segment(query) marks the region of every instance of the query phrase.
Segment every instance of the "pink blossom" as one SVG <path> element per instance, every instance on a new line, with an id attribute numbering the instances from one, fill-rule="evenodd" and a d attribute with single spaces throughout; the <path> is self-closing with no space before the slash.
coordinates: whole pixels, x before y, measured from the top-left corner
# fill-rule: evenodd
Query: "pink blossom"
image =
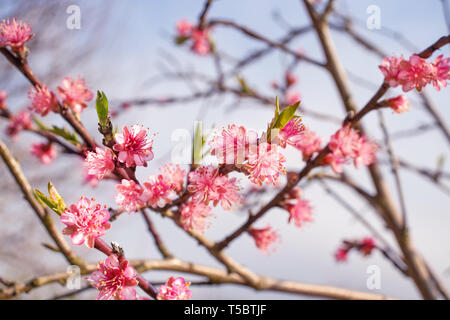
<path id="1" fill-rule="evenodd" d="M 321 149 L 322 139 L 318 136 L 314 132 L 309 130 L 304 130 L 302 134 L 298 136 L 294 139 L 295 147 L 301 151 L 304 161 L 308 160 L 315 152 L 319 152 Z"/>
<path id="2" fill-rule="evenodd" d="M 190 49 L 199 55 L 205 55 L 209 53 L 210 53 L 211 49 L 209 39 L 209 29 L 205 29 L 201 30 L 196 28 L 194 28 L 191 35 L 193 42 L 193 43 Z"/>
<path id="3" fill-rule="evenodd" d="M 292 203 L 288 203 L 283 207 L 289 212 L 289 218 L 288 222 L 294 221 L 295 226 L 302 227 L 304 223 L 312 221 L 312 210 L 308 200 L 305 200 L 298 198 Z"/>
<path id="4" fill-rule="evenodd" d="M 249 232 L 250 236 L 252 236 L 258 249 L 259 249 L 264 253 L 268 253 L 274 249 L 273 246 L 276 242 L 280 240 L 280 237 L 277 232 L 273 231 L 269 225 L 265 228 L 257 229 L 258 228 L 251 227 L 248 232 Z"/>
<path id="5" fill-rule="evenodd" d="M 367 166 L 368 166 L 375 162 L 376 158 L 375 154 L 377 150 L 377 146 L 374 142 L 367 140 L 365 135 L 362 135 L 358 141 L 358 145 L 355 151 L 353 156 L 354 162 L 354 167 L 359 168 L 361 164 Z"/>
<path id="6" fill-rule="evenodd" d="M 303 133 L 305 129 L 305 127 L 300 117 L 298 117 L 290 120 L 283 128 L 279 133 L 279 137 L 280 147 L 285 148 L 287 144 L 291 145 L 295 145 L 295 143 L 300 137 Z"/>
<path id="7" fill-rule="evenodd" d="M 272 88 L 276 90 L 279 89 L 279 85 L 277 81 L 273 80 L 270 85 L 271 85 Z"/>
<path id="8" fill-rule="evenodd" d="M 399 57 L 392 56 L 391 58 L 385 57 L 382 62 L 382 63 L 379 67 L 379 68 L 382 72 L 385 78 L 384 81 L 385 82 L 391 87 L 395 87 L 399 85 L 399 82 L 398 75 L 400 71 L 400 65 L 403 60 L 403 57 L 397 58 Z"/>
<path id="9" fill-rule="evenodd" d="M 97 175 L 91 175 L 88 173 L 86 168 L 85 167 L 83 171 L 84 177 L 83 182 L 86 184 L 90 184 L 91 186 L 91 187 L 95 188 L 98 184 L 99 179 L 98 181 Z"/>
<path id="10" fill-rule="evenodd" d="M 243 126 L 238 126 L 234 124 L 222 129 L 221 133 L 216 133 L 212 140 L 208 143 L 211 148 L 211 154 L 216 156 L 220 164 L 242 164 L 246 157 L 246 150 L 247 150 L 249 141 L 246 130 Z"/>
<path id="11" fill-rule="evenodd" d="M 211 208 L 203 202 L 190 201 L 187 203 L 182 205 L 180 210 L 181 218 L 181 222 L 183 227 L 186 231 L 191 230 L 202 232 L 210 225 L 206 220 L 211 215 Z"/>
<path id="12" fill-rule="evenodd" d="M 124 125 L 122 133 L 116 133 L 115 138 L 116 144 L 112 147 L 115 151 L 119 152 L 118 157 L 119 161 L 126 164 L 127 167 L 138 166 L 147 166 L 147 161 L 152 160 L 154 156 L 152 150 L 153 138 L 147 136 L 147 131 L 138 125 L 133 125 L 130 130 Z"/>
<path id="13" fill-rule="evenodd" d="M 286 158 L 283 154 L 279 152 L 276 145 L 264 142 L 258 145 L 256 152 L 251 152 L 248 157 L 249 173 L 249 180 L 254 183 L 261 186 L 264 182 L 269 183 L 276 185 L 277 180 L 280 174 L 281 173 L 285 174 L 284 162 L 286 162 Z"/>
<path id="14" fill-rule="evenodd" d="M 31 154 L 37 157 L 41 162 L 43 164 L 47 165 L 51 163 L 56 157 L 58 153 L 57 149 L 55 147 L 52 143 L 33 143 L 31 147 Z"/>
<path id="15" fill-rule="evenodd" d="M 330 165 L 334 173 L 338 174 L 343 172 L 343 168 L 340 166 L 348 162 L 346 158 L 344 157 L 339 153 L 328 153 L 322 161 L 322 165 Z"/>
<path id="16" fill-rule="evenodd" d="M 171 189 L 178 193 L 182 191 L 184 183 L 184 179 L 186 175 L 186 170 L 182 170 L 178 164 L 176 165 L 172 163 L 170 163 L 163 166 L 160 170 L 162 175 L 163 175 L 165 182 L 169 185 Z"/>
<path id="17" fill-rule="evenodd" d="M 399 95 L 399 96 L 392 98 L 388 99 L 387 102 L 390 108 L 391 108 L 397 113 L 402 113 L 406 111 L 409 111 L 409 108 L 410 104 L 406 96 L 402 95 Z"/>
<path id="18" fill-rule="evenodd" d="M 187 188 L 193 195 L 192 197 L 194 201 L 209 203 L 209 201 L 213 201 L 216 206 L 219 202 L 224 210 L 229 210 L 233 208 L 233 206 L 241 202 L 241 197 L 237 191 L 241 189 L 236 184 L 236 178 L 230 178 L 226 175 L 221 175 L 218 169 L 212 166 L 198 167 L 195 171 L 189 173 L 188 179 L 189 181 Z"/>
<path id="19" fill-rule="evenodd" d="M 134 212 L 140 207 L 144 205 L 144 201 L 143 196 L 144 191 L 143 187 L 136 183 L 135 181 L 123 179 L 120 184 L 115 187 L 118 192 L 115 196 L 115 200 L 118 205 L 123 209 L 129 212 L 129 213 Z"/>
<path id="20" fill-rule="evenodd" d="M 358 247 L 359 252 L 360 252 L 365 256 L 367 256 L 371 254 L 374 248 L 375 250 L 376 246 L 374 239 L 370 237 L 366 237 L 366 238 L 359 242 Z"/>
<path id="21" fill-rule="evenodd" d="M 286 71 L 285 75 L 285 79 L 286 87 L 289 87 L 295 84 L 298 80 L 296 76 L 292 73 L 290 71 Z"/>
<path id="22" fill-rule="evenodd" d="M 412 55 L 409 59 L 409 61 L 402 61 L 400 65 L 400 71 L 398 75 L 398 78 L 404 92 L 410 91 L 415 88 L 419 91 L 424 87 L 431 82 L 433 75 L 435 71 L 435 67 L 424 59 L 423 59 L 416 55 Z"/>
<path id="23" fill-rule="evenodd" d="M 81 197 L 77 204 L 72 204 L 69 209 L 66 209 L 62 214 L 60 218 L 62 223 L 67 226 L 63 231 L 64 234 L 71 236 L 71 240 L 74 245 L 81 245 L 84 243 L 88 248 L 93 248 L 95 239 L 104 235 L 106 230 L 110 229 L 110 224 L 108 221 L 110 217 L 110 214 L 106 207 L 99 204 L 95 204 L 85 197 Z"/>
<path id="24" fill-rule="evenodd" d="M 6 91 L 0 90 L 0 110 L 5 110 L 7 107 L 6 101 L 7 97 L 7 95 Z"/>
<path id="25" fill-rule="evenodd" d="M 87 152 L 86 158 L 84 164 L 88 171 L 87 171 L 89 175 L 95 175 L 99 180 L 104 178 L 104 176 L 112 172 L 115 168 L 114 159 L 114 155 L 112 151 L 108 148 L 104 149 L 96 147 L 96 152 Z"/>
<path id="26" fill-rule="evenodd" d="M 359 145 L 359 134 L 355 130 L 351 129 L 350 125 L 347 125 L 342 128 L 338 130 L 335 134 L 330 137 L 329 147 L 335 154 L 339 153 L 343 157 L 353 157 Z"/>
<path id="27" fill-rule="evenodd" d="M 149 206 L 154 208 L 158 207 L 163 208 L 166 204 L 170 204 L 175 197 L 175 193 L 170 184 L 167 183 L 164 176 L 160 174 L 161 175 L 151 175 L 148 179 L 144 184 L 145 189 L 143 198 L 148 202 Z"/>
<path id="28" fill-rule="evenodd" d="M 9 123 L 6 129 L 6 134 L 10 136 L 13 140 L 17 139 L 20 132 L 24 130 L 29 129 L 32 127 L 31 117 L 29 112 L 25 110 L 22 111 L 15 115 L 11 116 Z"/>
<path id="29" fill-rule="evenodd" d="M 347 257 L 348 255 L 349 249 L 345 247 L 346 248 L 338 248 L 334 254 L 336 261 L 340 262 L 344 262 L 347 261 Z"/>
<path id="30" fill-rule="evenodd" d="M 92 286 L 96 288 L 100 291 L 99 295 L 97 296 L 97 300 L 109 300 L 113 299 L 120 300 L 137 300 L 136 292 L 134 287 L 138 285 L 138 282 L 136 278 L 137 274 L 133 267 L 129 265 L 129 261 L 125 260 L 120 261 L 115 254 L 111 254 L 106 260 L 99 263 L 97 267 L 97 271 L 94 271 L 88 279 Z"/>
<path id="31" fill-rule="evenodd" d="M 191 35 L 193 28 L 193 27 L 186 19 L 182 19 L 177 22 L 176 27 L 177 31 L 179 36 L 184 37 L 188 37 Z"/>
<path id="32" fill-rule="evenodd" d="M 9 46 L 15 51 L 19 51 L 23 49 L 25 43 L 33 38 L 35 36 L 31 32 L 32 30 L 29 24 L 13 18 L 12 20 L 6 19 L 8 20 L 3 19 L 2 23 L 0 25 L 0 47 L 4 47 Z"/>
<path id="33" fill-rule="evenodd" d="M 30 88 L 28 95 L 31 101 L 31 105 L 29 109 L 45 117 L 49 112 L 57 110 L 58 105 L 58 101 L 55 94 L 49 90 L 44 84 L 42 87 L 38 86 Z"/>
<path id="34" fill-rule="evenodd" d="M 165 285 L 160 286 L 159 292 L 157 296 L 157 300 L 186 300 L 191 298 L 192 292 L 189 290 L 190 282 L 186 282 L 184 278 L 180 277 L 176 278 L 172 276 L 167 281 Z"/>
<path id="35" fill-rule="evenodd" d="M 299 93 L 294 91 L 288 91 L 285 96 L 285 100 L 288 105 L 291 105 L 296 103 L 300 101 L 300 97 L 301 98 Z"/>
<path id="36" fill-rule="evenodd" d="M 447 58 L 443 59 L 443 55 L 439 55 L 436 59 L 433 65 L 434 65 L 435 69 L 435 73 L 433 75 L 433 80 L 432 78 L 434 88 L 438 91 L 440 90 L 440 86 L 446 87 L 447 85 L 447 81 L 450 80 L 450 58 Z"/>
<path id="37" fill-rule="evenodd" d="M 81 113 L 82 110 L 87 107 L 87 102 L 93 99 L 93 93 L 87 89 L 84 78 L 73 79 L 69 77 L 67 77 L 62 80 L 62 85 L 57 88 L 59 94 L 65 105 L 70 108 L 76 113 Z"/>

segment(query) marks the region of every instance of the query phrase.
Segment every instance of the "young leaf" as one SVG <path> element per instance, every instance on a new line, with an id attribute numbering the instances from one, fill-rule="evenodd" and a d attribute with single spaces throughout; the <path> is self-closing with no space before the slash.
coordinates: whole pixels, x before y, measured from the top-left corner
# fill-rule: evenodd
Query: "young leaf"
<path id="1" fill-rule="evenodd" d="M 300 105 L 300 100 L 296 103 L 288 106 L 282 110 L 277 119 L 275 123 L 274 128 L 276 128 L 282 130 L 287 123 L 292 119 L 295 117 L 295 113 Z"/>
<path id="2" fill-rule="evenodd" d="M 51 129 L 47 130 L 63 138 L 70 143 L 74 144 L 75 145 L 79 145 L 79 142 L 75 133 L 74 132 L 70 132 L 67 128 L 60 128 L 54 125 L 53 125 Z"/>
<path id="3" fill-rule="evenodd" d="M 100 125 L 102 126 L 106 126 L 108 121 L 108 100 L 104 92 L 97 91 L 96 105 L 96 109 Z"/>
<path id="4" fill-rule="evenodd" d="M 193 143 L 193 164 L 198 164 L 200 160 L 201 162 L 202 156 L 202 150 L 204 142 L 203 134 L 202 132 L 203 130 L 201 122 L 198 122 L 196 127 L 195 129 Z"/>

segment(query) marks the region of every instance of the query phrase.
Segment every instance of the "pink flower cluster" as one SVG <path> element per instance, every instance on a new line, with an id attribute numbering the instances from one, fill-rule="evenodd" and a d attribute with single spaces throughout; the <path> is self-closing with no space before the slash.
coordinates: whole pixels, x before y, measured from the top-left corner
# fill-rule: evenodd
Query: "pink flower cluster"
<path id="1" fill-rule="evenodd" d="M 192 199 L 197 202 L 203 202 L 207 205 L 211 200 L 215 207 L 219 202 L 224 210 L 229 210 L 242 201 L 241 197 L 238 192 L 240 189 L 236 184 L 236 178 L 230 178 L 226 175 L 220 174 L 219 169 L 215 168 L 212 166 L 202 166 L 204 167 L 199 167 L 194 171 L 189 173 L 188 179 L 189 183 L 187 187 L 188 191 L 192 193 Z"/>
<path id="2" fill-rule="evenodd" d="M 128 167 L 139 166 L 147 166 L 147 161 L 152 160 L 154 156 L 152 151 L 153 137 L 147 137 L 147 131 L 138 125 L 134 125 L 129 129 L 124 125 L 122 133 L 116 133 L 115 138 L 116 143 L 113 147 L 114 151 L 118 152 L 118 160 L 123 163 Z"/>
<path id="3" fill-rule="evenodd" d="M 24 130 L 30 129 L 32 126 L 31 117 L 29 112 L 25 110 L 18 112 L 18 114 L 14 115 L 11 116 L 9 123 L 6 129 L 6 134 L 12 138 L 13 140 L 17 140 L 18 137 L 20 132 Z"/>
<path id="4" fill-rule="evenodd" d="M 225 128 L 223 128 L 221 132 L 215 134 L 209 144 L 211 148 L 211 154 L 216 156 L 220 164 L 242 164 L 245 160 L 248 154 L 249 142 L 250 138 L 249 135 L 257 136 L 256 132 L 248 132 L 243 126 L 239 126 L 232 124 Z"/>
<path id="5" fill-rule="evenodd" d="M 115 156 L 113 152 L 109 148 L 103 149 L 96 147 L 95 152 L 88 152 L 85 159 L 84 165 L 87 170 L 88 175 L 93 175 L 99 180 L 103 179 L 106 175 L 110 174 L 115 169 L 115 165 L 114 160 Z"/>
<path id="6" fill-rule="evenodd" d="M 352 129 L 349 124 L 337 131 L 330 139 L 329 146 L 332 152 L 327 155 L 324 159 L 323 164 L 329 164 L 335 173 L 341 173 L 343 168 L 339 165 L 346 163 L 348 159 L 352 158 L 355 166 L 357 168 L 362 164 L 367 166 L 373 163 L 376 159 L 375 154 L 377 148 L 376 144 L 366 139 L 365 135 L 360 136 L 358 132 Z"/>
<path id="7" fill-rule="evenodd" d="M 55 146 L 51 143 L 33 143 L 31 146 L 31 154 L 35 156 L 40 160 L 42 164 L 47 165 L 51 163 L 56 157 L 58 154 L 58 152 Z"/>
<path id="8" fill-rule="evenodd" d="M 82 110 L 87 107 L 87 102 L 93 99 L 93 93 L 87 89 L 84 78 L 78 78 L 74 79 L 67 77 L 62 80 L 62 85 L 57 88 L 59 94 L 62 100 L 64 105 L 72 109 L 76 113 L 81 113 Z"/>
<path id="9" fill-rule="evenodd" d="M 209 223 L 205 219 L 211 216 L 211 208 L 203 202 L 189 201 L 181 206 L 180 210 L 181 220 L 184 230 L 188 231 L 191 230 L 195 230 L 201 232 L 203 232 L 205 228 L 209 227 Z"/>
<path id="10" fill-rule="evenodd" d="M 211 46 L 209 38 L 209 32 L 210 32 L 209 28 L 200 29 L 195 26 L 191 25 L 187 20 L 183 19 L 178 21 L 176 25 L 177 33 L 178 31 L 178 36 L 185 40 L 190 39 L 192 40 L 191 50 L 199 55 L 205 55 L 211 52 Z"/>
<path id="11" fill-rule="evenodd" d="M 278 136 L 279 140 L 279 145 L 283 148 L 285 148 L 287 144 L 294 146 L 296 145 L 298 140 L 300 139 L 303 134 L 305 130 L 305 127 L 300 117 L 296 118 L 294 118 L 289 121 L 280 131 Z"/>
<path id="12" fill-rule="evenodd" d="M 305 222 L 306 223 L 312 221 L 312 209 L 310 205 L 308 200 L 301 199 L 302 192 L 299 187 L 295 187 L 287 194 L 284 200 L 281 205 L 289 214 L 288 222 L 294 221 L 295 226 L 299 228 L 303 226 Z"/>
<path id="13" fill-rule="evenodd" d="M 157 296 L 157 300 L 186 300 L 191 298 L 193 293 L 189 290 L 190 282 L 186 282 L 184 278 L 180 277 L 176 278 L 172 276 L 167 280 L 165 285 L 160 286 L 159 292 Z"/>
<path id="14" fill-rule="evenodd" d="M 384 58 L 381 65 L 379 67 L 385 78 L 385 82 L 392 87 L 402 86 L 403 91 L 407 92 L 415 88 L 419 91 L 428 84 L 432 83 L 436 90 L 440 91 L 440 86 L 447 87 L 447 81 L 450 80 L 450 58 L 443 59 L 443 55 L 441 55 L 436 59 L 434 63 L 430 63 L 417 55 L 411 55 L 408 61 L 402 58 L 404 57 L 398 57 Z"/>
<path id="15" fill-rule="evenodd" d="M 60 218 L 62 223 L 67 226 L 63 231 L 64 234 L 71 236 L 71 240 L 74 245 L 81 245 L 84 243 L 88 248 L 93 248 L 95 239 L 104 235 L 105 231 L 110 228 L 109 217 L 110 219 L 110 214 L 106 207 L 99 204 L 92 203 L 91 201 L 85 197 L 81 197 L 77 204 L 72 205 L 62 213 Z"/>
<path id="16" fill-rule="evenodd" d="M 284 162 L 286 162 L 286 158 L 278 149 L 276 144 L 270 144 L 266 142 L 258 144 L 256 152 L 251 152 L 248 157 L 249 175 L 249 180 L 254 183 L 260 186 L 264 183 L 271 183 L 276 186 L 280 173 L 285 174 L 285 169 Z"/>
<path id="17" fill-rule="evenodd" d="M 112 254 L 104 261 L 100 262 L 97 266 L 97 271 L 94 271 L 88 279 L 92 286 L 96 288 L 100 291 L 97 300 L 109 300 L 113 299 L 120 300 L 136 300 L 137 298 L 136 291 L 134 287 L 138 285 L 137 276 L 136 272 L 132 266 L 130 266 L 128 260 L 120 260 L 116 255 Z"/>
<path id="18" fill-rule="evenodd" d="M 341 247 L 338 248 L 334 255 L 337 262 L 343 262 L 347 261 L 348 254 L 352 249 L 356 249 L 364 256 L 369 256 L 377 246 L 373 238 L 367 237 L 359 241 L 344 241 Z"/>
<path id="19" fill-rule="evenodd" d="M 57 111 L 58 103 L 56 96 L 53 92 L 49 91 L 47 87 L 44 84 L 42 87 L 38 86 L 30 88 L 28 95 L 31 101 L 31 105 L 29 109 L 45 117 L 49 112 L 53 111 Z"/>
<path id="20" fill-rule="evenodd" d="M 33 38 L 35 36 L 31 32 L 32 30 L 29 24 L 13 18 L 12 20 L 8 19 L 3 19 L 2 23 L 0 23 L 0 47 L 10 46 L 12 50 L 17 52 L 21 51 L 24 47 L 25 43 Z"/>
<path id="21" fill-rule="evenodd" d="M 267 254 L 274 250 L 274 244 L 281 239 L 279 235 L 276 231 L 271 230 L 271 228 L 268 224 L 265 228 L 259 229 L 252 227 L 248 230 L 248 232 L 252 238 L 253 238 L 258 249 Z"/>
<path id="22" fill-rule="evenodd" d="M 169 163 L 160 169 L 161 174 L 151 175 L 146 182 L 144 182 L 142 186 L 134 182 L 136 181 L 123 179 L 121 183 L 115 187 L 118 192 L 117 192 L 115 196 L 116 203 L 123 209 L 131 213 L 146 205 L 150 206 L 154 208 L 159 207 L 163 207 L 167 204 L 170 204 L 177 194 L 182 190 L 184 182 L 184 178 L 186 171 L 181 169 L 179 166 Z"/>

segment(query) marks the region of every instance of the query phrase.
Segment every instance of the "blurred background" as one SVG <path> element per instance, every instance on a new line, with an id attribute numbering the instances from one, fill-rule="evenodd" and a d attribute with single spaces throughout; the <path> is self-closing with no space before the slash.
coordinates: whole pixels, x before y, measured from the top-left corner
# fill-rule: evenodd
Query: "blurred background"
<path id="1" fill-rule="evenodd" d="M 231 94 L 219 94 L 179 103 L 163 103 L 167 98 L 189 96 L 196 92 L 208 91 L 209 84 L 201 79 L 166 76 L 173 73 L 201 74 L 214 79 L 216 72 L 214 57 L 194 55 L 186 46 L 177 46 L 174 42 L 176 21 L 184 18 L 195 24 L 203 7 L 203 0 L 136 1 L 45 1 L 1 0 L 0 18 L 16 17 L 30 23 L 36 36 L 28 45 L 30 49 L 29 62 L 35 73 L 54 90 L 65 76 L 83 76 L 92 92 L 103 90 L 109 98 L 112 109 L 120 111 L 122 103 L 150 98 L 153 103 L 133 105 L 116 116 L 112 122 L 120 127 L 139 123 L 157 133 L 154 145 L 155 158 L 148 167 L 137 171 L 138 178 L 145 179 L 168 161 L 176 142 L 171 135 L 178 129 L 193 130 L 195 121 L 202 121 L 205 130 L 233 123 L 262 132 L 273 115 L 273 107 L 253 99 L 237 99 Z M 370 233 L 315 182 L 304 185 L 304 196 L 313 206 L 314 222 L 299 229 L 287 222 L 287 213 L 275 208 L 256 225 L 263 228 L 268 222 L 282 235 L 282 241 L 275 252 L 268 256 L 261 253 L 247 234 L 239 238 L 226 250 L 233 258 L 258 273 L 278 278 L 366 291 L 367 267 L 374 264 L 381 268 L 381 289 L 374 292 L 410 299 L 420 298 L 413 282 L 401 274 L 378 252 L 366 259 L 352 252 L 347 263 L 336 263 L 333 255 L 342 240 L 365 237 Z M 337 0 L 336 11 L 353 18 L 355 30 L 386 53 L 408 56 L 427 47 L 448 32 L 444 2 L 439 0 L 420 1 L 400 0 L 395 1 Z M 8 280 L 26 281 L 34 276 L 66 270 L 66 263 L 62 257 L 41 245 L 50 241 L 2 162 L 0 168 L 0 275 Z M 411 170 L 401 171 L 411 233 L 416 247 L 450 288 L 450 207 L 449 194 Z M 41 138 L 24 131 L 16 143 L 3 134 L 8 122 L 0 118 L 1 136 L 21 163 L 34 188 L 45 189 L 48 181 L 52 180 L 69 204 L 76 202 L 80 196 L 95 197 L 99 202 L 114 207 L 114 181 L 103 181 L 96 188 L 84 183 L 81 159 L 62 154 L 51 166 L 44 166 L 29 154 L 29 145 Z M 448 143 L 415 93 L 406 94 L 413 105 L 410 112 L 400 115 L 383 110 L 398 158 L 424 168 L 435 169 L 440 159 L 444 159 L 443 171 L 450 172 Z M 225 1 L 215 0 L 207 18 L 232 20 L 274 40 L 282 38 L 290 29 L 310 25 L 309 19 L 302 2 L 295 0 L 276 1 L 263 0 Z M 332 29 L 333 40 L 350 79 L 352 92 L 359 108 L 365 104 L 384 79 L 378 68 L 382 58 L 362 47 L 340 30 Z M 325 70 L 302 61 L 292 70 L 299 80 L 295 88 L 301 95 L 302 105 L 309 110 L 344 119 L 345 112 L 333 81 Z M 122 245 L 128 258 L 159 258 L 141 215 L 124 213 L 104 237 L 105 241 L 116 241 Z M 292 57 L 274 50 L 259 60 L 240 69 L 239 74 L 251 88 L 273 99 L 277 93 L 269 86 L 273 80 L 282 81 L 285 71 L 292 63 Z M 152 214 L 155 224 L 169 249 L 181 259 L 219 267 L 218 263 L 171 222 Z M 235 61 L 267 46 L 231 29 L 217 26 L 211 32 L 217 50 L 223 57 L 223 70 L 232 70 Z M 193 286 L 193 299 L 294 299 L 309 297 L 269 292 L 260 292 L 232 285 Z M 15 112 L 28 106 L 27 94 L 30 83 L 2 57 L 0 61 L 0 90 L 8 91 L 8 107 Z M 217 241 L 241 224 L 246 217 L 246 210 L 224 212 L 217 208 L 210 228 L 205 235 Z M 350 190 L 338 184 L 329 185 L 345 198 L 393 244 L 391 236 L 373 210 Z M 288 48 L 299 50 L 319 61 L 325 61 L 314 30 L 289 41 Z M 450 90 L 446 87 L 439 92 L 430 87 L 425 89 L 444 122 L 450 122 Z M 339 123 L 318 119 L 305 113 L 303 122 L 325 140 L 338 129 Z M 22 295 L 20 299 L 46 299 L 69 291 L 60 285 L 55 284 Z M 93 101 L 80 117 L 91 133 L 100 141 L 94 104 Z M 367 7 L 375 4 L 380 8 L 381 29 L 370 30 L 366 27 Z M 81 8 L 81 28 L 70 30 L 66 24 L 70 4 Z M 370 138 L 382 141 L 376 113 L 364 118 Z M 346 172 L 369 190 L 373 189 L 365 169 L 356 170 L 346 166 Z M 293 150 L 286 153 L 289 171 L 302 169 L 301 154 Z M 102 254 L 84 247 L 73 248 L 90 262 L 103 260 Z M 154 271 L 145 274 L 150 281 L 162 281 L 174 273 Z M 269 188 L 267 195 L 256 200 L 255 207 L 265 202 L 277 191 Z M 49 115 L 44 119 L 47 124 L 64 124 L 56 115 Z M 98 293 L 89 290 L 73 298 L 91 299 Z M 389 166 L 383 166 L 392 191 L 395 190 Z M 239 87 L 234 75 L 225 81 L 231 87 Z M 440 53 L 450 57 L 450 46 L 445 46 Z M 399 88 L 389 90 L 388 97 L 400 94 Z M 241 177 L 242 185 L 248 189 L 247 179 Z M 195 276 L 185 276 L 187 280 L 196 280 Z M 388 158 L 380 151 L 379 159 Z M 415 130 L 422 126 L 428 130 Z"/>

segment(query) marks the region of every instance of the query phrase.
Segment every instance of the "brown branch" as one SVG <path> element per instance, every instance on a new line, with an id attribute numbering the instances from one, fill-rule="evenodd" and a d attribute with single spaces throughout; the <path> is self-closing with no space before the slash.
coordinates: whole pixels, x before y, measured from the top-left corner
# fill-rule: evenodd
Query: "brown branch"
<path id="1" fill-rule="evenodd" d="M 163 257 L 167 259 L 171 258 L 175 258 L 174 257 L 169 251 L 161 239 L 159 234 L 156 229 L 153 223 L 145 209 L 141 209 L 141 213 L 147 226 L 148 230 L 152 236 L 154 240 L 156 246 Z"/>

